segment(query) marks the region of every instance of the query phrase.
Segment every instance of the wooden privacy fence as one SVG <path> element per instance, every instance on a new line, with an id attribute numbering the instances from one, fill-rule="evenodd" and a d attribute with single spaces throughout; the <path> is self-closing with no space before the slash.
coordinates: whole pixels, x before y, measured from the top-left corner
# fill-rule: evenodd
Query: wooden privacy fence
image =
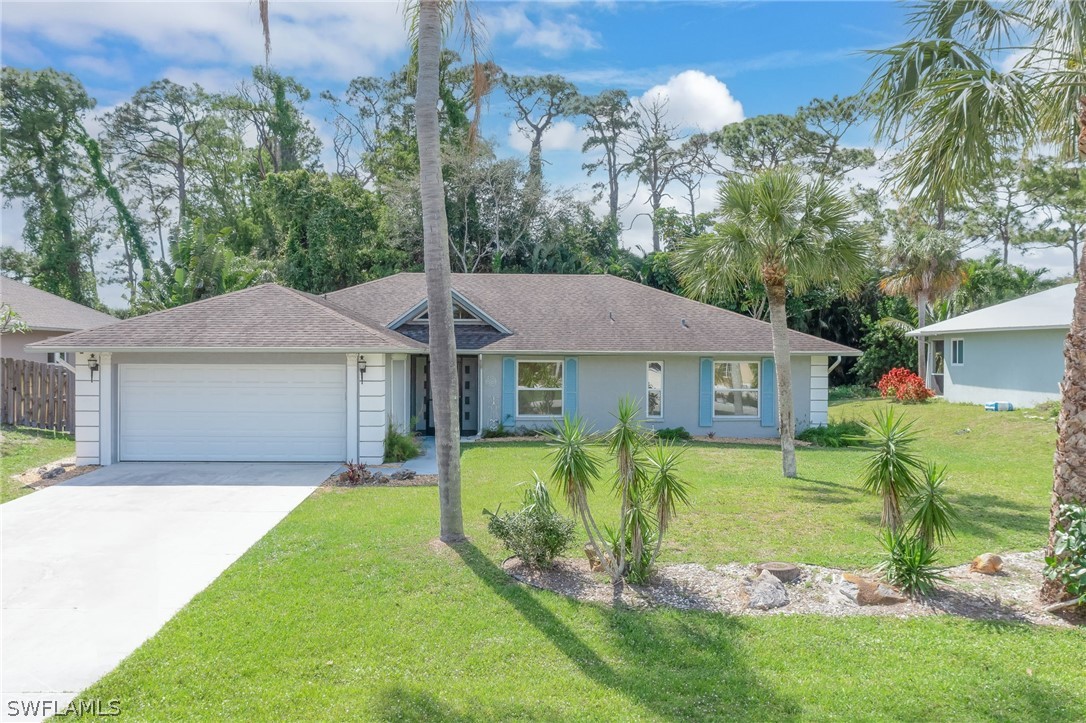
<path id="1" fill-rule="evenodd" d="M 0 420 L 4 423 L 75 433 L 75 377 L 74 373 L 57 364 L 50 364 L 19 359 L 3 358 L 0 362 L 0 382 L 2 386 L 2 399 L 0 403 Z"/>

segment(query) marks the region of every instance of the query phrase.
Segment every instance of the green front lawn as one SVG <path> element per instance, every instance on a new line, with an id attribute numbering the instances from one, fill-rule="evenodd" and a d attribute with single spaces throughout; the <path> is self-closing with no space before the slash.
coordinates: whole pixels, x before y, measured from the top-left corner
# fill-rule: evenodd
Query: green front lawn
<path id="1" fill-rule="evenodd" d="M 23 427 L 5 426 L 0 429 L 0 490 L 0 503 L 20 497 L 33 491 L 11 479 L 13 475 L 18 475 L 29 469 L 41 466 L 53 461 L 74 455 L 75 445 L 73 435 Z"/>
<path id="2" fill-rule="evenodd" d="M 464 448 L 464 511 L 472 541 L 454 551 L 436 544 L 437 498 L 434 488 L 366 488 L 323 491 L 308 499 L 123 664 L 84 694 L 88 697 L 119 698 L 124 712 L 136 720 L 281 720 L 724 719 L 858 718 L 1054 720 L 1079 717 L 1086 708 L 1086 632 L 952 619 L 831 618 L 811 616 L 737 617 L 669 610 L 645 612 L 607 609 L 514 584 L 498 567 L 505 554 L 486 534 L 481 510 L 518 498 L 514 483 L 544 465 L 542 445 L 506 443 Z M 845 566 L 866 566 L 875 560 L 878 502 L 860 493 L 853 478 L 862 453 L 851 450 L 800 450 L 801 480 L 785 481 L 778 475 L 779 456 L 770 448 L 699 445 L 686 458 L 696 506 L 676 524 L 664 562 L 698 561 L 706 564 L 772 558 Z M 927 426 L 923 449 L 952 468 L 955 497 L 966 519 L 959 539 L 948 550 L 947 562 L 961 562 L 980 552 L 1038 548 L 1045 536 L 1053 425 L 1016 414 L 987 415 L 975 408 L 934 404 L 909 410 Z M 836 406 L 834 415 L 867 414 L 879 401 Z"/>

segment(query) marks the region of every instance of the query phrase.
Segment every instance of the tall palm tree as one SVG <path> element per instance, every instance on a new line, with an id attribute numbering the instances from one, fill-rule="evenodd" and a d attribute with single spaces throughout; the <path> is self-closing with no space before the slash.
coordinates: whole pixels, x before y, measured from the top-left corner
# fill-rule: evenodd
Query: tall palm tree
<path id="1" fill-rule="evenodd" d="M 423 222 L 424 258 L 429 324 L 430 381 L 433 397 L 440 508 L 440 538 L 447 543 L 464 540 L 462 513 L 459 446 L 460 440 L 456 359 L 456 343 L 454 329 L 448 227 L 441 156 L 439 113 L 440 79 L 440 62 L 447 15 L 452 3 L 447 0 L 419 0 L 408 8 L 416 35 L 417 75 L 415 112 L 420 168 L 420 188 Z"/>
<path id="2" fill-rule="evenodd" d="M 913 227 L 908 235 L 897 237 L 885 253 L 889 273 L 880 280 L 880 290 L 889 295 L 907 297 L 917 310 L 917 330 L 927 325 L 927 312 L 931 305 L 950 296 L 959 288 L 965 277 L 958 243 L 942 231 L 926 226 Z M 918 374 L 927 384 L 926 339 L 922 336 L 917 336 Z"/>
<path id="3" fill-rule="evenodd" d="M 406 0 L 405 12 L 414 40 L 417 67 L 415 112 L 420 168 L 420 192 L 423 218 L 424 258 L 429 324 L 430 383 L 433 397 L 440 508 L 440 538 L 448 544 L 464 540 L 461 494 L 459 409 L 449 243 L 441 155 L 439 113 L 441 60 L 444 29 L 450 25 L 457 7 L 461 10 L 465 36 L 475 57 L 479 34 L 468 4 L 462 0 Z M 259 0 L 258 7 L 264 35 L 266 60 L 271 50 L 268 0 Z M 477 96 L 484 92 L 483 66 L 476 61 L 473 89 Z M 480 105 L 476 96 L 476 115 L 472 130 L 478 126 Z"/>
<path id="4" fill-rule="evenodd" d="M 995 172 L 1000 149 L 1014 143 L 1030 148 L 1049 143 L 1080 168 L 1086 153 L 1086 3 L 1075 0 L 1013 0 L 1009 2 L 937 2 L 931 0 L 914 5 L 909 40 L 874 53 L 879 62 L 869 82 L 876 106 L 882 110 L 877 129 L 881 139 L 894 144 L 898 160 L 895 181 L 916 198 L 960 201 L 982 180 Z M 1055 463 L 1048 554 L 1052 554 L 1060 504 L 1086 502 L 1086 397 L 1086 284 L 1080 284 L 1074 302 L 1072 322 L 1065 348 L 1065 370 Z M 1048 585 L 1045 594 L 1054 597 L 1062 593 L 1056 585 Z M 1003 69 L 1009 55 L 1017 60 L 1010 69 Z M 1080 261 L 1080 279 L 1086 265 L 1086 258 Z"/>
<path id="5" fill-rule="evenodd" d="M 707 301 L 732 293 L 756 279 L 764 284 L 768 300 L 775 364 L 783 474 L 789 478 L 797 475 L 794 445 L 795 425 L 786 304 L 788 290 L 800 293 L 817 284 L 837 283 L 849 289 L 859 282 L 868 265 L 871 240 L 865 231 L 853 221 L 853 204 L 825 180 L 806 181 L 796 169 L 784 167 L 767 171 L 751 177 L 732 177 L 721 186 L 719 212 L 721 219 L 713 232 L 683 243 L 676 252 L 676 265 L 686 294 Z"/>

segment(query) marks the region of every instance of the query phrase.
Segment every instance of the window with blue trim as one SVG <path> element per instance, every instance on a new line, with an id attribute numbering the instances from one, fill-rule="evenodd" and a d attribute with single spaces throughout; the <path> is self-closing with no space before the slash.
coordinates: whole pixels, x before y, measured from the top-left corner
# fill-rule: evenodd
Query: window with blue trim
<path id="1" fill-rule="evenodd" d="M 713 417 L 718 418 L 759 417 L 760 390 L 760 365 L 758 361 L 714 361 L 714 396 Z"/>
<path id="2" fill-rule="evenodd" d="M 517 360 L 517 417 L 556 417 L 563 415 L 563 383 L 564 361 L 539 360 L 523 361 Z"/>

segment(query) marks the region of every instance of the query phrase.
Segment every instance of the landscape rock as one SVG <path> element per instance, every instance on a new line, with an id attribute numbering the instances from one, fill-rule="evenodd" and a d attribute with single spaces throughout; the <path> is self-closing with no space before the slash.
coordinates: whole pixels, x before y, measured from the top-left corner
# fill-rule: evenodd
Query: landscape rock
<path id="1" fill-rule="evenodd" d="M 42 467 L 39 471 L 39 475 L 41 479 L 53 479 L 59 476 L 65 472 L 65 467 L 58 465 L 54 467 Z"/>
<path id="2" fill-rule="evenodd" d="M 763 570 L 751 583 L 749 593 L 748 607 L 760 610 L 767 610 L 786 606 L 790 600 L 783 582 L 768 570 Z"/>
<path id="3" fill-rule="evenodd" d="M 410 469 L 402 468 L 389 475 L 390 479 L 401 481 L 410 480 L 416 478 L 416 472 Z"/>
<path id="4" fill-rule="evenodd" d="M 995 554 L 989 553 L 985 553 L 974 558 L 970 565 L 970 571 L 988 575 L 994 575 L 1001 572 L 1003 565 L 1003 561 L 1001 557 Z"/>
<path id="5" fill-rule="evenodd" d="M 753 569 L 756 573 L 769 572 L 783 583 L 788 583 L 796 581 L 800 578 L 802 571 L 798 566 L 789 563 L 773 562 L 768 562 L 755 565 Z"/>
<path id="6" fill-rule="evenodd" d="M 896 589 L 884 583 L 869 580 L 850 573 L 844 573 L 838 586 L 838 592 L 848 600 L 858 605 L 891 605 L 907 602 L 907 598 Z"/>

